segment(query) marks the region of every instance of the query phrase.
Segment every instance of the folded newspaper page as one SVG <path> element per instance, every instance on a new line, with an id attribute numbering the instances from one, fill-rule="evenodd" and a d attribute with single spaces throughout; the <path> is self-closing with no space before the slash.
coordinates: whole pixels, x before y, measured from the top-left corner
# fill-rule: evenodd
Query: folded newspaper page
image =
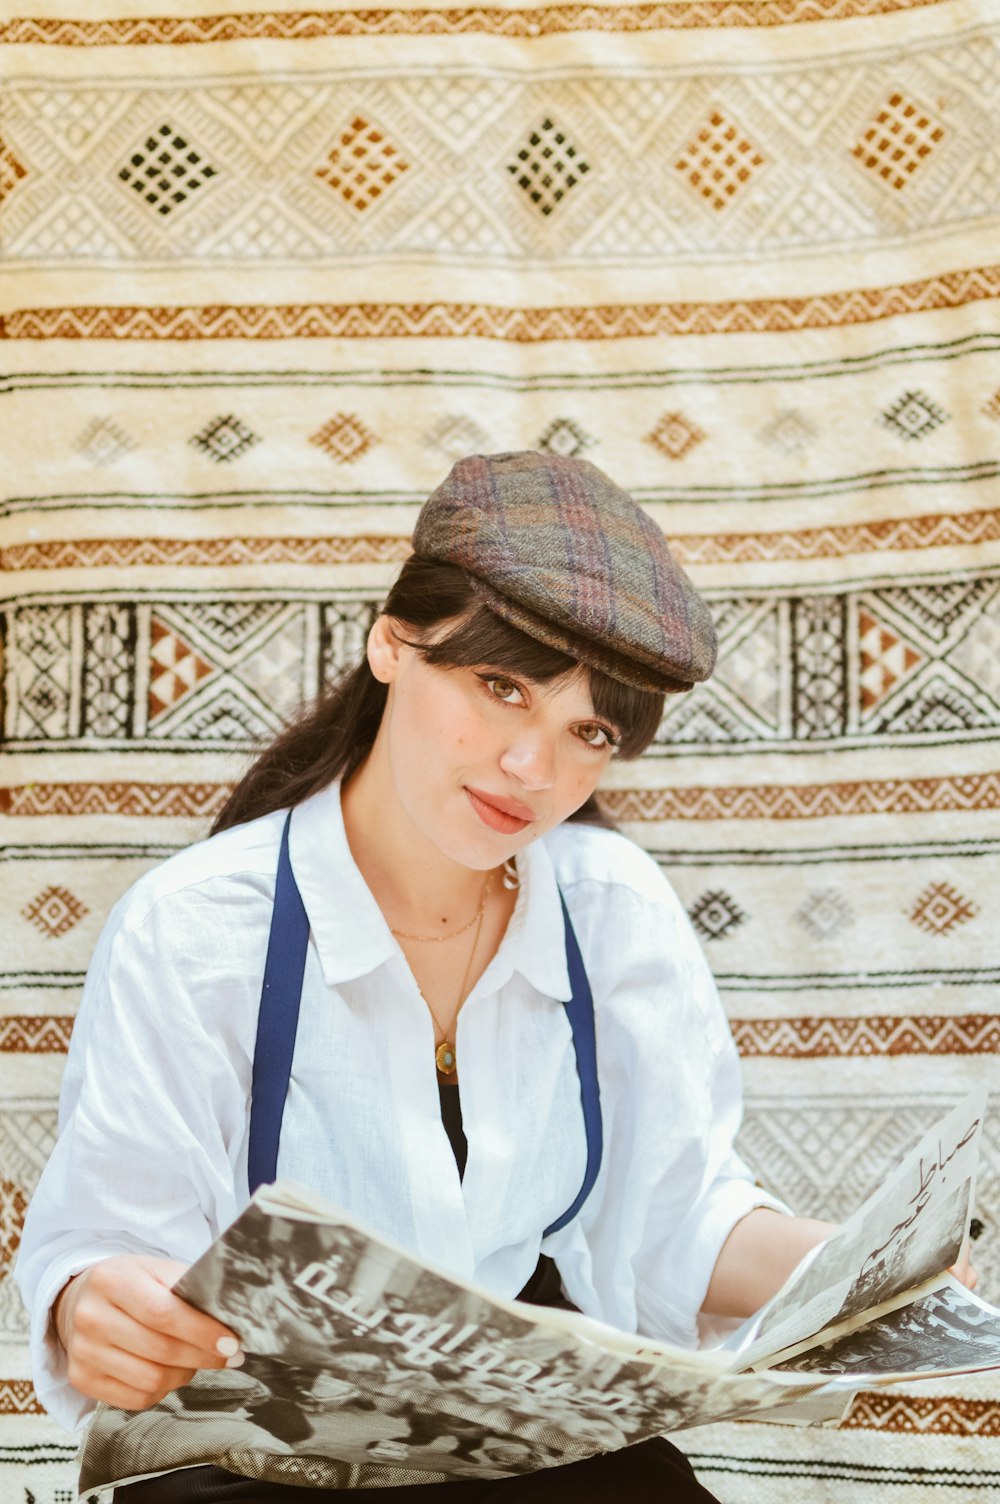
<path id="1" fill-rule="evenodd" d="M 101 1404 L 86 1439 L 81 1462 L 80 1493 L 208 1463 L 260 1480 L 330 1487 L 373 1487 L 468 1478 L 498 1478 L 555 1466 L 704 1423 L 768 1412 L 767 1419 L 810 1424 L 840 1413 L 857 1387 L 919 1374 L 1000 1366 L 1000 1315 L 946 1276 L 908 1305 L 899 1305 L 899 1279 L 873 1281 L 879 1297 L 891 1286 L 898 1308 L 870 1304 L 855 1330 L 844 1329 L 847 1306 L 861 1317 L 855 1283 L 920 1224 L 920 1248 L 906 1253 L 907 1266 L 921 1274 L 940 1255 L 936 1277 L 956 1258 L 967 1227 L 981 1099 L 973 1099 L 944 1119 L 855 1217 L 803 1265 L 744 1333 L 743 1350 L 687 1351 L 602 1325 L 578 1313 L 505 1301 L 434 1268 L 377 1237 L 331 1203 L 285 1181 L 265 1188 L 176 1285 L 179 1295 L 234 1328 L 247 1355 L 240 1370 L 206 1370 L 152 1408 L 134 1413 Z M 807 1339 L 792 1318 L 804 1310 L 833 1312 Z M 961 1227 L 951 1198 L 961 1169 L 967 1170 Z M 859 1220 L 872 1234 L 862 1246 L 843 1234 Z M 779 1340 L 761 1349 L 760 1331 L 767 1322 Z M 885 1227 L 896 1228 L 895 1244 L 886 1244 Z"/>

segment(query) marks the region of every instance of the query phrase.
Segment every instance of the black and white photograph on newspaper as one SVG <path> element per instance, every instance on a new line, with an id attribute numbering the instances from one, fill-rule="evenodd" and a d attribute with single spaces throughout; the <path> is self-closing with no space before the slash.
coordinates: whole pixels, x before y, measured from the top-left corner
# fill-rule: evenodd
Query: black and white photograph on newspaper
<path id="1" fill-rule="evenodd" d="M 842 1323 L 943 1272 L 958 1260 L 972 1212 L 978 1145 L 986 1102 L 983 1091 L 966 1097 L 945 1119 L 935 1125 L 876 1191 L 810 1259 L 755 1321 L 752 1343 L 744 1348 L 747 1363 L 754 1363 L 760 1354 L 791 1346 L 826 1327 Z"/>
<path id="2" fill-rule="evenodd" d="M 781 1371 L 859 1376 L 866 1379 L 891 1375 L 953 1373 L 958 1350 L 963 1354 L 963 1370 L 1000 1368 L 1000 1314 L 952 1279 L 945 1287 L 928 1293 L 828 1343 L 810 1349 L 780 1364 Z"/>
<path id="3" fill-rule="evenodd" d="M 177 1285 L 186 1300 L 230 1323 L 245 1345 L 246 1363 L 237 1371 L 204 1372 L 150 1409 L 136 1414 L 102 1406 L 91 1430 L 83 1458 L 82 1485 L 86 1490 L 204 1461 L 231 1467 L 236 1452 L 254 1476 L 281 1477 L 283 1457 L 327 1459 L 319 1469 L 326 1486 L 365 1486 L 403 1475 L 404 1481 L 502 1477 L 578 1459 L 678 1428 L 699 1413 L 718 1373 L 695 1355 L 676 1371 L 639 1362 L 530 1317 L 461 1286 L 346 1224 L 331 1225 L 267 1214 L 254 1203 Z"/>

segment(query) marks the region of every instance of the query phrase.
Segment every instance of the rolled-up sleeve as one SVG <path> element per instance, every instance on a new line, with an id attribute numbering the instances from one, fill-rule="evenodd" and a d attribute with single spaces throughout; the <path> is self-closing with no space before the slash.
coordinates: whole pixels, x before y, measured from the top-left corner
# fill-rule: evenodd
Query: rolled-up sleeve
<path id="1" fill-rule="evenodd" d="M 759 1186 L 733 1146 L 743 1115 L 739 1059 L 712 975 L 682 905 L 650 859 L 636 850 L 628 863 L 628 883 L 578 884 L 571 903 L 572 915 L 591 942 L 584 947 L 595 995 L 605 1146 L 599 1182 L 557 1256 L 570 1296 L 599 1319 L 689 1348 L 699 1344 L 698 1318 L 718 1255 L 734 1225 L 757 1206 L 789 1211 L 781 1200 Z"/>
<path id="2" fill-rule="evenodd" d="M 58 1142 L 28 1208 L 16 1274 L 31 1320 L 32 1362 L 38 1396 L 55 1419 L 70 1429 L 80 1424 L 94 1406 L 67 1383 L 65 1354 L 51 1331 L 50 1309 L 68 1278 L 108 1256 L 143 1254 L 193 1261 L 237 1211 L 235 1167 L 244 1135 L 250 1066 L 239 1032 L 241 975 L 248 973 L 247 957 L 235 958 L 223 924 L 205 925 L 205 897 L 193 890 L 150 905 L 132 892 L 116 907 L 104 929 L 89 970 L 63 1079 Z"/>

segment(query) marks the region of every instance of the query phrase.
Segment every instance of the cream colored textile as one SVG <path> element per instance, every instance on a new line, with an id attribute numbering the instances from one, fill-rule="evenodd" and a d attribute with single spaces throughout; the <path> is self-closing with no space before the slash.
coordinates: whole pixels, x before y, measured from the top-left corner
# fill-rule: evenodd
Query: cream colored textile
<path id="1" fill-rule="evenodd" d="M 1000 376 L 999 13 L 987 0 L 666 0 L 648 5 L 271 7 L 42 0 L 28 9 L 0 3 L 0 434 L 0 553 L 4 566 L 4 1011 L 0 1023 L 0 1502 L 55 1504 L 72 1485 L 71 1444 L 35 1407 L 10 1265 L 26 1200 L 52 1142 L 60 1066 L 87 957 L 110 902 L 148 865 L 201 833 L 251 744 L 359 648 L 370 613 L 400 560 L 419 503 L 459 453 L 532 446 L 586 455 L 645 503 L 715 608 L 723 651 L 713 681 L 673 703 L 650 755 L 613 771 L 610 807 L 664 864 L 707 947 L 744 1056 L 750 1109 L 742 1145 L 764 1181 L 804 1211 L 836 1216 L 854 1204 L 948 1100 L 995 1073 L 1000 679 Z M 1000 1481 L 997 1384 L 948 1382 L 860 1400 L 841 1432 L 727 1426 L 686 1438 L 705 1483 L 730 1503 L 833 1497 L 845 1503 L 983 1497 Z M 998 1297 L 1000 1117 L 992 1117 L 980 1190 L 985 1293 Z"/>

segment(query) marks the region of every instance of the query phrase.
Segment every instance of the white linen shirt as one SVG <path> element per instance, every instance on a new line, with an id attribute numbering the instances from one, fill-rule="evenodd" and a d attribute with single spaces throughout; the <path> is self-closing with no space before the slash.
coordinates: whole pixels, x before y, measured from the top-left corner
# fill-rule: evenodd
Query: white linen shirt
<path id="1" fill-rule="evenodd" d="M 280 1143 L 278 1173 L 322 1192 L 375 1230 L 427 1260 L 509 1299 L 525 1285 L 542 1250 L 555 1259 L 567 1295 L 582 1311 L 607 1323 L 691 1347 L 697 1343 L 697 1317 L 719 1249 L 736 1221 L 757 1205 L 782 1206 L 758 1188 L 731 1146 L 741 1107 L 738 1060 L 712 978 L 680 903 L 652 859 L 618 833 L 580 824 L 562 825 L 518 854 L 521 888 L 504 940 L 460 1012 L 456 1038 L 468 1163 L 461 1181 L 440 1114 L 432 1022 L 409 967 L 350 854 L 336 783 L 294 810 L 289 854 L 311 926 L 301 1010 Z M 67 1384 L 64 1354 L 48 1333 L 50 1304 L 69 1277 L 108 1255 L 143 1253 L 193 1262 L 246 1204 L 250 1085 L 257 1019 L 284 812 L 230 829 L 178 854 L 140 879 L 112 910 L 91 962 L 63 1080 L 59 1140 L 29 1208 L 16 1274 L 32 1317 L 32 1350 L 38 1396 L 58 1422 L 77 1426 L 94 1406 Z M 586 1144 L 574 1045 L 563 1002 L 570 997 L 559 889 L 569 908 L 594 996 L 604 1141 L 600 1177 L 574 1221 L 542 1242 L 542 1231 L 571 1205 L 583 1180 Z"/>

